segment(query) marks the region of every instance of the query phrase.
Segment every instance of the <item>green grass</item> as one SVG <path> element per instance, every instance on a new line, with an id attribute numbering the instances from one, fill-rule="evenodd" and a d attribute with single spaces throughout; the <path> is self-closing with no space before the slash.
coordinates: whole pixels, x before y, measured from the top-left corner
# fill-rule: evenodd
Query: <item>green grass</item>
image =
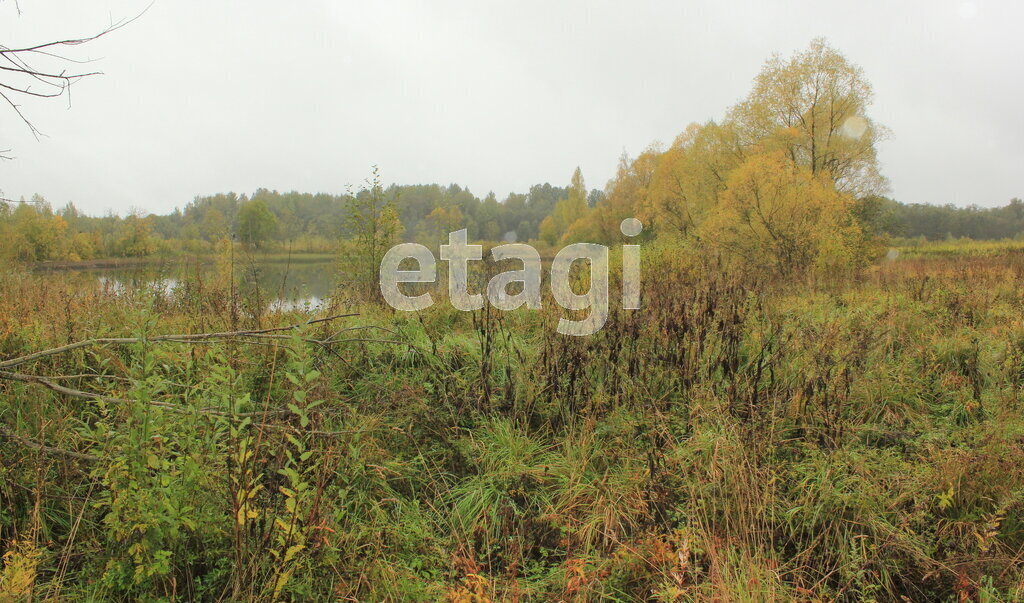
<path id="1" fill-rule="evenodd" d="M 65 387 L 108 397 L 91 401 L 0 375 L 0 501 L 0 598 L 227 600 L 817 600 L 1019 600 L 1024 582 L 1024 407 L 1024 255 L 983 252 L 897 258 L 850 280 L 765 282 L 736 274 L 710 274 L 651 259 L 642 312 L 613 311 L 603 331 L 582 340 L 554 334 L 557 312 L 548 298 L 543 312 L 459 314 L 442 300 L 419 316 L 339 302 L 320 316 L 358 311 L 360 315 L 255 337 L 230 337 L 194 344 L 148 339 L 160 334 L 264 329 L 309 320 L 302 313 L 247 313 L 226 273 L 174 298 L 134 290 L 114 297 L 60 273 L 0 272 L 0 361 L 94 337 L 139 337 L 139 343 L 87 346 L 0 370 L 47 376 Z"/>
<path id="2" fill-rule="evenodd" d="M 910 258 L 948 258 L 960 256 L 985 257 L 994 257 L 1008 254 L 1024 252 L 1024 240 L 1012 239 L 981 241 L 966 239 L 953 239 L 941 241 L 929 241 L 913 239 L 900 239 L 893 242 L 893 248 L 899 252 L 899 257 Z"/>

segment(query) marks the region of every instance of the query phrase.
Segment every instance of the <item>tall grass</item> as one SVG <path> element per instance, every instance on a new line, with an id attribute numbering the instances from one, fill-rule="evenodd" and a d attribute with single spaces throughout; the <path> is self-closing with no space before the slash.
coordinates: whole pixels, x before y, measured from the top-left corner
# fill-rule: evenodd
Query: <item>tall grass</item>
<path id="1" fill-rule="evenodd" d="M 555 334 L 556 307 L 547 299 L 544 311 L 456 313 L 442 302 L 415 316 L 337 299 L 322 315 L 359 314 L 313 324 L 300 312 L 269 311 L 260 292 L 239 292 L 234 266 L 183 282 L 178 291 L 106 291 L 58 274 L 0 272 L 0 372 L 36 375 L 92 398 L 77 397 L 30 380 L 0 378 L 0 598 L 223 600 L 877 600 L 1017 600 L 1024 584 L 1024 417 L 1024 257 L 1014 253 L 898 258 L 849 279 L 768 281 L 678 258 L 669 250 L 649 253 L 642 311 L 613 310 L 605 329 L 587 339 Z M 84 339 L 130 337 L 132 342 L 88 345 L 4 368 L 5 361 Z M 297 329 L 188 342 L 160 339 L 160 335 L 270 329 L 293 324 Z"/>

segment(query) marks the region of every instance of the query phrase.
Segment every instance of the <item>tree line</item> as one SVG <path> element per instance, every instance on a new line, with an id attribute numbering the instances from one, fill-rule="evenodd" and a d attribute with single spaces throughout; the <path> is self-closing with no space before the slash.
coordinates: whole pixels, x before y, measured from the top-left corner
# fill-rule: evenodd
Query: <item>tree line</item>
<path id="1" fill-rule="evenodd" d="M 987 208 L 975 205 L 960 207 L 952 205 L 904 204 L 888 198 L 883 198 L 878 201 L 883 209 L 885 231 L 895 236 L 933 240 L 953 238 L 966 238 L 978 240 L 990 240 L 1024 237 L 1024 202 L 1019 198 L 1013 198 L 1004 206 Z"/>
<path id="2" fill-rule="evenodd" d="M 511 193 L 501 201 L 491 192 L 481 198 L 458 184 L 383 185 L 377 168 L 362 189 L 341 194 L 286 192 L 259 189 L 251 194 L 224 193 L 200 197 L 164 216 L 134 211 L 125 216 L 86 217 L 71 203 L 56 211 L 41 196 L 14 204 L 0 203 L 0 256 L 29 261 L 144 256 L 156 253 L 207 253 L 223 240 L 234 240 L 252 248 L 306 252 L 337 252 L 364 238 L 376 249 L 380 232 L 390 233 L 381 244 L 407 240 L 437 246 L 451 232 L 465 227 L 473 241 L 524 241 L 551 246 L 583 241 L 610 244 L 620 241 L 619 223 L 628 216 L 642 219 L 646 236 L 675 240 L 691 250 L 777 271 L 864 263 L 877 253 L 886 237 L 1001 239 L 1024 235 L 1024 202 L 1014 198 L 1005 207 L 989 208 L 903 204 L 884 196 L 889 187 L 877 161 L 876 146 L 889 132 L 867 115 L 873 92 L 861 69 L 821 39 L 791 57 L 772 56 L 763 66 L 747 96 L 726 111 L 724 120 L 690 124 L 668 147 L 653 145 L 634 158 L 623 155 L 616 174 L 602 190 L 588 188 L 578 167 L 567 185 L 536 184 L 524 193 Z"/>
<path id="3" fill-rule="evenodd" d="M 71 203 L 56 209 L 39 196 L 13 204 L 0 204 L 0 257 L 27 261 L 65 260 L 70 261 L 119 257 L 139 257 L 165 252 L 205 253 L 226 236 L 262 248 L 331 253 L 352 234 L 345 220 L 354 196 L 259 190 L 250 196 L 231 193 L 198 197 L 184 208 L 165 215 L 131 212 L 126 215 L 85 216 Z M 384 190 L 395 202 L 405 239 L 437 243 L 445 233 L 465 226 L 473 239 L 498 242 L 507 238 L 556 244 L 568 226 L 566 217 L 576 214 L 581 206 L 591 210 L 606 199 L 605 191 L 590 190 L 582 206 L 572 186 L 560 187 L 545 183 L 533 186 L 527 193 L 512 193 L 499 203 L 492 193 L 481 199 L 459 185 L 392 185 Z M 955 238 L 990 240 L 1024 237 L 1024 201 L 1016 197 L 1000 207 L 905 204 L 887 197 L 875 196 L 857 200 L 864 223 L 885 236 L 936 240 Z M 559 201 L 566 202 L 555 212 Z"/>
<path id="4" fill-rule="evenodd" d="M 228 237 L 255 248 L 323 252 L 336 251 L 339 242 L 356 235 L 346 221 L 351 208 L 372 192 L 370 187 L 351 193 L 340 194 L 285 192 L 260 189 L 251 194 L 224 193 L 197 197 L 183 208 L 161 215 L 133 211 L 125 215 L 86 216 L 71 203 L 57 209 L 40 196 L 10 204 L 0 204 L 0 231 L 4 236 L 0 255 L 27 261 L 62 260 L 142 256 L 163 252 L 201 253 L 211 251 L 217 242 Z M 533 186 L 526 193 L 512 193 L 500 202 L 492 192 L 481 198 L 458 184 L 389 185 L 382 193 L 395 204 L 405 239 L 434 244 L 450 231 L 466 227 L 472 239 L 492 241 L 536 239 L 542 221 L 552 213 L 554 207 L 567 193 L 567 188 L 546 183 Z M 594 189 L 587 196 L 589 203 L 599 203 L 603 192 Z"/>

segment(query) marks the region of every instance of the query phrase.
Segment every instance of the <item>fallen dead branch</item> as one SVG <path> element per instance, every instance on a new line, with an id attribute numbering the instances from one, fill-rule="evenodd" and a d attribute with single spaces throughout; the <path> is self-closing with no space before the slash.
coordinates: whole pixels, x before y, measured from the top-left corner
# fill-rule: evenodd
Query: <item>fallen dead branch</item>
<path id="1" fill-rule="evenodd" d="M 87 347 L 99 345 L 125 345 L 149 342 L 200 343 L 209 340 L 244 337 L 258 337 L 280 332 L 297 329 L 301 327 L 351 317 L 358 316 L 358 313 L 349 313 L 311 320 L 286 326 L 255 330 L 247 330 L 211 333 L 157 335 L 150 337 L 95 338 L 72 343 L 0 362 L 0 369 L 8 369 L 43 358 Z"/>
<path id="2" fill-rule="evenodd" d="M 0 425 L 0 439 L 6 439 L 22 446 L 42 452 L 49 455 L 58 455 L 85 461 L 93 462 L 99 460 L 99 457 L 90 454 L 77 452 L 60 448 L 49 446 L 28 438 L 15 434 L 2 425 Z"/>
<path id="3" fill-rule="evenodd" d="M 0 379 L 36 385 L 68 397 L 117 405 L 129 405 L 131 400 L 68 387 L 56 381 L 80 377 L 98 377 L 123 380 L 126 378 L 113 375 L 68 375 L 46 376 L 9 370 L 37 360 L 92 346 L 136 344 L 146 342 L 201 344 L 232 342 L 271 344 L 267 342 L 250 341 L 246 338 L 271 339 L 276 341 L 292 339 L 285 332 L 307 326 L 357 316 L 356 312 L 325 317 L 285 326 L 254 330 L 245 330 L 209 333 L 159 335 L 148 337 L 94 338 L 36 352 L 0 362 Z M 192 408 L 160 400 L 147 400 L 147 405 L 179 413 L 194 413 L 238 421 L 249 419 L 251 428 L 302 433 L 326 437 L 336 437 L 356 432 L 352 430 L 329 431 L 301 429 L 286 423 L 278 424 L 253 421 L 251 419 L 293 414 L 288 410 L 268 409 L 250 412 L 234 412 L 211 408 Z M 342 328 L 325 339 L 300 338 L 304 341 L 329 348 L 343 343 L 379 343 L 409 346 L 419 350 L 419 346 L 395 339 L 378 339 L 369 337 L 338 339 L 343 333 L 377 328 L 371 325 Z M 98 457 L 46 445 L 15 433 L 0 424 L 0 437 L 47 454 L 60 455 L 87 461 L 97 461 Z M 380 328 L 386 332 L 398 334 L 389 329 Z"/>
<path id="4" fill-rule="evenodd" d="M 130 400 L 88 392 L 67 387 L 54 382 L 46 377 L 21 373 L 14 373 L 0 370 L 0 379 L 40 385 L 54 392 L 80 399 L 84 399 L 114 404 L 129 404 Z M 155 400 L 146 401 L 148 405 L 169 410 L 174 412 L 207 414 L 217 416 L 245 418 L 273 414 L 286 414 L 290 411 L 263 411 L 257 412 L 235 413 L 213 409 L 189 408 L 167 402 Z"/>

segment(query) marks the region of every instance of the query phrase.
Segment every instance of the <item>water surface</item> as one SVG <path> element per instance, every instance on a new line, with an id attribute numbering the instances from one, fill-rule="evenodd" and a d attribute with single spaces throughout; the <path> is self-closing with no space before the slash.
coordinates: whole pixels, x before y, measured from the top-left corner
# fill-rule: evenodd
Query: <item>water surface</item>
<path id="1" fill-rule="evenodd" d="M 257 292 L 270 309 L 316 309 L 329 300 L 339 282 L 337 263 L 326 259 L 289 261 L 285 260 L 248 260 L 235 263 L 234 269 L 238 278 L 240 294 L 251 295 Z M 137 265 L 110 267 L 63 267 L 47 269 L 51 271 L 79 275 L 88 279 L 94 279 L 98 287 L 117 292 L 142 289 L 156 290 L 172 296 L 183 282 L 214 281 L 218 270 L 213 262 L 192 260 L 160 260 Z"/>

